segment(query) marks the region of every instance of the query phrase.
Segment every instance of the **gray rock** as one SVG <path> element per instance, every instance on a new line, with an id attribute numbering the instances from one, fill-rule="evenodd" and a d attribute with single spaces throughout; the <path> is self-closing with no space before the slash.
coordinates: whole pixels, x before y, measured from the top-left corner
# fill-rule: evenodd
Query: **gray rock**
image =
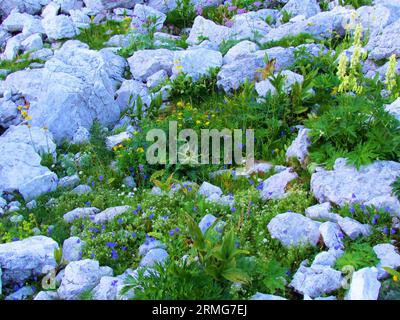
<path id="1" fill-rule="evenodd" d="M 269 223 L 267 227 L 270 233 L 272 238 L 279 240 L 285 247 L 311 245 L 316 246 L 319 241 L 320 237 L 319 227 L 320 223 L 314 221 L 300 214 L 291 212 L 285 212 L 287 213 L 280 214 L 273 218 Z"/>
<path id="2" fill-rule="evenodd" d="M 206 214 L 201 220 L 199 223 L 199 227 L 202 233 L 204 234 L 207 230 L 217 219 L 214 215 L 210 214 Z"/>
<path id="3" fill-rule="evenodd" d="M 159 241 L 152 238 L 148 240 L 139 247 L 139 255 L 141 256 L 145 256 L 149 251 L 153 249 L 158 248 L 166 249 L 166 245 Z"/>
<path id="4" fill-rule="evenodd" d="M 313 262 L 311 266 L 321 265 L 325 266 L 334 267 L 336 261 L 339 257 L 343 255 L 344 251 L 340 250 L 330 249 L 330 250 L 323 252 L 320 253 L 316 255 Z"/>
<path id="5" fill-rule="evenodd" d="M 293 157 L 297 159 L 300 163 L 300 164 L 304 164 L 305 161 L 308 155 L 308 147 L 309 147 L 311 143 L 308 137 L 310 130 L 306 128 L 303 128 L 299 130 L 298 135 L 296 138 L 289 147 L 286 152 L 286 158 L 289 159 Z"/>
<path id="6" fill-rule="evenodd" d="M 64 177 L 59 180 L 58 187 L 67 189 L 69 188 L 73 188 L 79 185 L 80 181 L 80 179 L 78 175 L 76 173 L 75 175 L 69 176 Z"/>
<path id="7" fill-rule="evenodd" d="M 127 141 L 131 138 L 131 134 L 128 132 L 124 131 L 116 135 L 106 137 L 106 145 L 109 150 L 112 150 L 114 146 L 120 145 L 121 144 Z"/>
<path id="8" fill-rule="evenodd" d="M 386 27 L 379 33 L 375 36 L 371 38 L 366 47 L 366 49 L 370 51 L 369 54 L 369 58 L 375 60 L 381 60 L 390 57 L 393 53 L 400 57 L 400 40 L 398 36 L 397 36 L 400 30 L 400 21 L 398 20 L 391 24 Z"/>
<path id="9" fill-rule="evenodd" d="M 343 218 L 339 218 L 338 223 L 343 232 L 353 240 L 360 236 L 369 236 L 371 233 L 371 228 L 369 225 L 363 224 L 351 218 L 347 217 Z"/>
<path id="10" fill-rule="evenodd" d="M 333 249 L 337 250 L 345 248 L 342 239 L 344 236 L 338 224 L 333 222 L 325 222 L 320 225 L 319 230 L 323 240 L 325 244 L 329 249 Z"/>
<path id="11" fill-rule="evenodd" d="M 388 105 L 385 106 L 386 111 L 387 111 L 391 114 L 397 119 L 400 121 L 400 98 L 397 98 L 392 104 Z"/>
<path id="12" fill-rule="evenodd" d="M 79 185 L 73 189 L 72 192 L 73 193 L 74 193 L 79 195 L 89 193 L 92 191 L 91 187 L 87 185 Z"/>
<path id="13" fill-rule="evenodd" d="M 140 267 L 153 267 L 157 264 L 163 264 L 169 257 L 168 252 L 161 248 L 156 248 L 151 250 L 141 259 L 141 260 L 139 264 Z"/>
<path id="14" fill-rule="evenodd" d="M 26 300 L 30 297 L 34 295 L 35 291 L 34 292 L 34 287 L 30 286 L 25 286 L 15 292 L 5 297 L 5 300 Z"/>
<path id="15" fill-rule="evenodd" d="M 262 294 L 264 293 L 257 292 L 257 293 L 253 295 L 250 299 L 251 300 L 288 300 L 284 298 L 276 295 L 266 294 Z"/>
<path id="16" fill-rule="evenodd" d="M 112 220 L 131 209 L 131 207 L 129 206 L 117 206 L 119 207 L 115 207 L 109 208 L 95 215 L 94 222 L 99 224 L 107 222 Z"/>
<path id="17" fill-rule="evenodd" d="M 56 51 L 53 57 L 46 62 L 45 68 L 38 70 L 28 70 L 16 72 L 8 76 L 5 82 L 5 86 L 15 92 L 19 92 L 30 101 L 30 112 L 32 124 L 41 127 L 47 126 L 52 133 L 58 143 L 65 138 L 71 139 L 80 126 L 89 129 L 95 120 L 106 126 L 113 124 L 118 121 L 120 112 L 114 100 L 116 87 L 124 72 L 124 59 L 105 49 L 98 51 L 89 50 L 87 45 L 77 41 L 72 40 L 64 43 L 61 49 Z"/>
<path id="18" fill-rule="evenodd" d="M 141 2 L 139 1 L 133 0 L 135 1 L 129 0 L 84 0 L 82 1 L 86 4 L 84 5 L 91 10 L 98 11 L 108 10 L 116 8 L 123 8 L 132 9 L 135 5 L 135 4 Z"/>
<path id="19" fill-rule="evenodd" d="M 86 29 L 90 27 L 91 20 L 89 16 L 84 12 L 81 10 L 70 10 L 69 13 L 71 19 L 77 33 L 80 33 L 80 29 Z"/>
<path id="20" fill-rule="evenodd" d="M 37 207 L 37 203 L 36 200 L 33 200 L 31 201 L 26 204 L 26 208 L 29 210 L 35 209 Z"/>
<path id="21" fill-rule="evenodd" d="M 253 40 L 257 40 L 263 35 L 267 33 L 272 29 L 270 25 L 266 22 L 267 16 L 272 17 L 273 21 L 275 19 L 279 11 L 276 10 L 266 9 L 255 11 L 250 11 L 246 13 L 240 14 L 235 15 L 231 20 L 232 25 L 230 28 L 230 38 L 236 40 L 248 39 Z"/>
<path id="22" fill-rule="evenodd" d="M 107 276 L 113 276 L 113 270 L 108 267 L 100 267 L 98 261 L 86 259 L 80 261 L 76 261 L 69 263 L 65 269 L 65 273 L 62 279 L 61 284 L 58 290 L 58 294 L 61 299 L 68 300 L 78 300 L 82 294 L 94 288 L 99 284 L 102 277 Z"/>
<path id="23" fill-rule="evenodd" d="M 248 56 L 223 65 L 217 77 L 217 85 L 226 92 L 238 89 L 246 80 L 251 81 L 261 77 L 260 69 L 265 67 L 265 56 L 268 56 L 269 60 L 275 59 L 275 70 L 278 72 L 291 66 L 295 62 L 294 53 L 294 47 L 285 48 L 279 47 L 275 47 L 265 50 L 259 50 L 253 53 L 249 53 Z M 246 64 L 246 68 L 242 67 Z"/>
<path id="24" fill-rule="evenodd" d="M 42 25 L 47 36 L 51 40 L 59 40 L 68 38 L 72 38 L 76 35 L 76 31 L 73 23 L 70 17 L 66 15 L 59 15 L 55 16 L 48 16 L 42 20 Z"/>
<path id="25" fill-rule="evenodd" d="M 335 270 L 328 266 L 317 265 L 310 267 L 301 266 L 297 271 L 293 278 L 292 282 L 290 283 L 290 287 L 292 287 L 298 292 L 304 295 L 307 295 L 312 298 L 318 297 L 336 290 L 340 288 L 342 281 L 342 277 L 341 272 Z"/>
<path id="26" fill-rule="evenodd" d="M 381 286 L 380 282 L 377 280 L 378 272 L 377 268 L 373 267 L 371 268 L 364 268 L 353 273 L 353 274 L 349 290 L 345 298 L 347 300 L 377 300 L 379 295 L 379 291 Z"/>
<path id="27" fill-rule="evenodd" d="M 174 64 L 172 70 L 173 77 L 176 77 L 178 74 L 183 73 L 191 77 L 194 81 L 198 80 L 200 76 L 209 74 L 209 69 L 214 68 L 218 68 L 222 66 L 222 56 L 220 52 L 202 48 L 194 49 L 182 51 L 176 51 L 174 57 Z"/>
<path id="28" fill-rule="evenodd" d="M 75 9 L 80 7 L 81 5 L 80 1 L 76 0 L 55 0 L 56 3 L 60 5 L 61 12 L 64 13 L 68 14 L 70 11 L 70 10 Z"/>
<path id="29" fill-rule="evenodd" d="M 351 203 L 357 203 L 362 204 L 378 197 L 393 193 L 391 185 L 400 174 L 400 163 L 389 161 L 376 161 L 369 165 L 363 166 L 358 170 L 354 167 L 346 164 L 346 159 L 340 158 L 335 161 L 334 170 L 330 171 L 321 170 L 313 174 L 311 178 L 311 191 L 320 203 L 329 201 L 340 206 Z"/>
<path id="30" fill-rule="evenodd" d="M 284 82 L 283 89 L 285 92 L 290 92 L 295 84 L 297 83 L 302 84 L 304 80 L 304 77 L 301 75 L 293 72 L 289 70 L 285 70 L 281 72 L 281 74 L 284 78 Z"/>
<path id="31" fill-rule="evenodd" d="M 21 12 L 25 12 L 31 14 L 36 14 L 40 12 L 43 3 L 47 4 L 50 0 L 28 0 L 30 1 L 24 0 L 3 0 L 0 4 L 0 15 L 4 17 L 9 15 L 13 9 L 18 9 L 20 13 Z"/>
<path id="32" fill-rule="evenodd" d="M 4 198 L 0 197 L 0 208 L 2 208 L 6 207 L 7 203 L 7 202 Z"/>
<path id="33" fill-rule="evenodd" d="M 250 54 L 255 52 L 259 49 L 258 45 L 253 42 L 246 40 L 237 44 L 231 48 L 230 48 L 226 54 L 223 58 L 223 62 L 224 64 L 228 64 L 234 62 L 235 60 L 239 60 L 251 56 Z"/>
<path id="34" fill-rule="evenodd" d="M 19 113 L 17 107 L 17 105 L 11 100 L 0 99 L 0 125 L 5 129 L 11 126 L 11 125 L 15 125 L 19 123 L 21 121 L 19 118 Z"/>
<path id="35" fill-rule="evenodd" d="M 201 16 L 197 16 L 195 19 L 188 38 L 186 42 L 190 45 L 196 45 L 204 39 L 206 39 L 220 46 L 223 40 L 228 40 L 231 34 L 231 30 L 227 27 L 218 25 L 212 21 L 206 19 Z"/>
<path id="36" fill-rule="evenodd" d="M 92 294 L 93 300 L 118 300 L 120 296 L 120 292 L 125 285 L 122 279 L 118 277 L 114 277 L 107 276 L 100 278 L 100 283 L 93 289 Z"/>
<path id="37" fill-rule="evenodd" d="M 371 38 L 375 36 L 383 30 L 387 26 L 397 20 L 400 13 L 400 7 L 377 4 L 373 6 L 363 6 L 357 9 L 358 19 L 361 23 L 364 30 L 369 30 L 369 37 Z"/>
<path id="38" fill-rule="evenodd" d="M 62 255 L 64 261 L 70 262 L 74 261 L 78 261 L 82 259 L 82 254 L 83 248 L 85 244 L 81 239 L 75 236 L 69 238 L 64 241 L 62 249 L 63 250 Z"/>
<path id="39" fill-rule="evenodd" d="M 161 70 L 148 77 L 146 83 L 146 84 L 148 88 L 154 88 L 160 85 L 165 82 L 168 78 L 168 75 L 166 71 L 165 70 Z"/>
<path id="40" fill-rule="evenodd" d="M 302 15 L 306 18 L 312 17 L 312 16 L 316 15 L 321 12 L 321 10 L 317 1 L 315 0 L 289 0 L 288 2 L 282 9 L 292 14 L 292 16 Z"/>
<path id="41" fill-rule="evenodd" d="M 137 32 L 148 32 L 149 28 L 159 31 L 161 30 L 166 19 L 166 15 L 163 13 L 151 7 L 145 5 L 139 4 L 135 4 L 134 11 L 131 23 L 131 28 Z"/>
<path id="42" fill-rule="evenodd" d="M 331 38 L 333 33 L 337 33 L 341 35 L 345 35 L 345 27 L 347 23 L 351 18 L 353 11 L 342 7 L 335 7 L 333 10 L 319 13 L 305 20 L 292 23 L 287 23 L 273 29 L 260 40 L 261 43 L 266 43 L 271 41 L 280 39 L 287 36 L 295 36 L 303 33 L 307 33 L 319 38 Z"/>
<path id="43" fill-rule="evenodd" d="M 22 283 L 32 277 L 46 274 L 46 267 L 56 267 L 56 262 L 54 258 L 54 250 L 58 248 L 58 244 L 50 238 L 43 236 L 33 236 L 20 241 L 11 242 L 11 243 L 0 244 L 0 267 L 3 272 L 2 278 L 3 284 Z"/>
<path id="44" fill-rule="evenodd" d="M 47 132 L 34 126 L 29 129 L 25 126 L 20 126 L 16 127 L 10 127 L 0 138 L 0 193 L 5 191 L 10 192 L 15 191 L 19 191 L 27 202 L 42 194 L 56 190 L 58 180 L 57 176 L 46 167 L 41 165 L 41 158 L 38 153 L 46 153 L 55 154 L 55 145 L 52 141 L 52 136 Z"/>
<path id="45" fill-rule="evenodd" d="M 38 50 L 31 53 L 30 53 L 29 57 L 31 60 L 38 59 L 45 61 L 49 60 L 53 55 L 53 51 L 52 50 L 47 48 L 43 48 L 43 49 Z"/>
<path id="46" fill-rule="evenodd" d="M 377 267 L 378 269 L 378 279 L 382 279 L 388 276 L 388 273 L 382 268 L 385 267 L 389 267 L 395 269 L 397 269 L 400 265 L 400 256 L 397 251 L 395 246 L 391 245 L 393 244 L 385 243 L 387 244 L 379 244 L 373 247 L 373 249 L 377 256 L 380 261 Z"/>
<path id="47" fill-rule="evenodd" d="M 22 51 L 22 46 L 21 42 L 26 38 L 21 34 L 19 34 L 7 40 L 6 46 L 2 55 L 1 56 L 2 59 L 8 60 L 12 60 L 16 59 L 17 55 Z"/>
<path id="48" fill-rule="evenodd" d="M 340 219 L 340 215 L 331 212 L 332 208 L 330 203 L 328 202 L 323 202 L 325 203 L 318 204 L 305 209 L 306 216 L 314 220 L 327 221 L 336 222 Z"/>
<path id="49" fill-rule="evenodd" d="M 41 15 L 42 18 L 53 17 L 57 15 L 58 15 L 59 12 L 61 7 L 59 3 L 53 2 L 51 2 L 43 8 Z"/>
<path id="50" fill-rule="evenodd" d="M 198 191 L 198 194 L 204 196 L 208 198 L 209 197 L 213 194 L 216 194 L 220 196 L 222 195 L 222 191 L 221 188 L 218 187 L 211 184 L 207 182 L 203 182 Z"/>
<path id="51" fill-rule="evenodd" d="M 84 127 L 79 127 L 75 133 L 72 139 L 72 143 L 75 144 L 79 145 L 89 143 L 90 141 L 90 133 L 88 129 Z"/>
<path id="52" fill-rule="evenodd" d="M 44 301 L 49 300 L 58 300 L 59 298 L 57 292 L 53 291 L 40 291 L 34 298 L 33 300 L 40 300 Z"/>
<path id="53" fill-rule="evenodd" d="M 88 207 L 86 208 L 77 208 L 69 212 L 65 213 L 63 217 L 64 221 L 70 223 L 77 219 L 83 219 L 91 217 L 100 212 L 100 210 L 94 207 Z"/>
<path id="54" fill-rule="evenodd" d="M 286 170 L 276 174 L 270 177 L 263 182 L 263 188 L 261 191 L 261 196 L 263 200 L 276 199 L 281 199 L 287 196 L 286 189 L 287 186 L 290 182 L 298 177 L 297 173 L 293 172 L 291 168 L 287 168 Z"/>
<path id="55" fill-rule="evenodd" d="M 258 95 L 261 97 L 265 98 L 266 97 L 270 94 L 275 95 L 277 92 L 275 87 L 274 87 L 269 79 L 265 79 L 255 84 L 255 90 L 256 90 Z"/>
<path id="56" fill-rule="evenodd" d="M 30 36 L 23 41 L 21 43 L 22 46 L 24 51 L 28 51 L 39 50 L 43 48 L 43 44 L 42 37 L 39 33 L 35 33 Z"/>
<path id="57" fill-rule="evenodd" d="M 165 49 L 154 49 L 152 50 L 139 50 L 134 53 L 128 60 L 130 70 L 134 79 L 144 82 L 148 77 L 161 70 L 165 70 L 168 74 L 172 74 L 172 68 L 173 64 L 174 54 L 172 51 Z"/>
<path id="58" fill-rule="evenodd" d="M 10 13 L 4 21 L 3 20 L 2 26 L 5 31 L 12 33 L 22 32 L 26 22 L 33 19 L 33 16 L 29 14 L 25 13 L 21 13 L 17 10 L 19 9 L 15 9 L 10 12 Z"/>
<path id="59" fill-rule="evenodd" d="M 116 102 L 119 106 L 121 113 L 129 108 L 133 108 L 133 111 L 136 111 L 136 104 L 138 97 L 146 107 L 151 104 L 151 98 L 150 93 L 146 85 L 140 81 L 134 80 L 125 80 L 120 87 L 116 93 L 117 97 Z M 165 70 L 161 70 L 155 73 L 163 72 L 167 72 Z"/>

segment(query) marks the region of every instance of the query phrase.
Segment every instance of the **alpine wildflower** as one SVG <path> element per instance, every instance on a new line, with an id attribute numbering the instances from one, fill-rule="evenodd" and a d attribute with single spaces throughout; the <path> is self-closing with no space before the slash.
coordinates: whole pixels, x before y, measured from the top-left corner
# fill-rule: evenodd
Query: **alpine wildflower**
<path id="1" fill-rule="evenodd" d="M 390 57 L 385 79 L 385 83 L 387 90 L 391 92 L 396 98 L 400 95 L 400 92 L 393 92 L 397 85 L 396 78 L 396 70 L 397 64 L 396 55 L 394 54 Z"/>

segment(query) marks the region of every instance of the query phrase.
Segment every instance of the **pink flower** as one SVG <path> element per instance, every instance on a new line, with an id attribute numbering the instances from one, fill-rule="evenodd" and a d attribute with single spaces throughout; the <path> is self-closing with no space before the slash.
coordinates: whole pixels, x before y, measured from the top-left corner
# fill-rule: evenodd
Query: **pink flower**
<path id="1" fill-rule="evenodd" d="M 203 8 L 200 6 L 199 5 L 196 9 L 197 16 L 198 15 L 202 15 L 203 12 Z"/>

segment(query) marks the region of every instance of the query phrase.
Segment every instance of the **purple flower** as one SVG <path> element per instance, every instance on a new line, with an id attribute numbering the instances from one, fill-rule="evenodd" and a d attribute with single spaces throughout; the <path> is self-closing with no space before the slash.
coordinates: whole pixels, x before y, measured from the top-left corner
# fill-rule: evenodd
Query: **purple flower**
<path id="1" fill-rule="evenodd" d="M 259 7 L 263 4 L 262 3 L 258 1 L 257 1 L 253 3 L 254 6 Z"/>
<path id="2" fill-rule="evenodd" d="M 140 164 L 139 167 L 139 171 L 141 171 L 141 173 L 144 169 L 144 165 Z"/>
<path id="3" fill-rule="evenodd" d="M 111 255 L 113 260 L 114 260 L 118 259 L 118 255 L 116 251 L 113 249 Z"/>
<path id="4" fill-rule="evenodd" d="M 118 283 L 118 280 L 114 280 L 111 282 L 111 286 L 115 287 Z"/>
<path id="5" fill-rule="evenodd" d="M 122 246 L 121 249 L 121 250 L 126 251 L 127 247 L 126 246 Z"/>
<path id="6" fill-rule="evenodd" d="M 350 213 L 353 214 L 355 213 L 355 208 L 354 207 L 350 207 L 349 210 Z"/>
<path id="7" fill-rule="evenodd" d="M 149 217 L 150 221 L 151 220 L 154 218 L 154 214 L 150 214 Z"/>
<path id="8" fill-rule="evenodd" d="M 103 181 L 104 177 L 101 175 L 98 177 L 99 181 Z"/>
<path id="9" fill-rule="evenodd" d="M 237 10 L 237 7 L 235 6 L 230 6 L 226 9 L 230 12 Z"/>
<path id="10" fill-rule="evenodd" d="M 139 212 L 142 208 L 140 204 L 139 205 L 138 203 L 137 209 Z"/>
<path id="11" fill-rule="evenodd" d="M 180 232 L 180 229 L 179 228 L 175 228 L 175 232 L 178 233 Z"/>
<path id="12" fill-rule="evenodd" d="M 259 190 L 262 190 L 264 185 L 264 182 L 261 182 L 260 184 L 255 187 Z"/>
<path id="13" fill-rule="evenodd" d="M 203 11 L 203 8 L 201 6 L 197 6 L 196 11 L 197 15 L 202 15 Z"/>
<path id="14" fill-rule="evenodd" d="M 92 252 L 91 257 L 93 259 L 94 259 L 96 255 L 94 255 L 96 254 Z"/>
<path id="15" fill-rule="evenodd" d="M 133 210 L 132 212 L 135 216 L 136 215 L 138 214 L 137 210 Z"/>
<path id="16" fill-rule="evenodd" d="M 122 218 L 120 218 L 116 221 L 118 221 L 118 223 L 122 223 L 123 222 Z"/>
<path id="17" fill-rule="evenodd" d="M 248 11 L 244 8 L 240 8 L 242 9 L 238 9 L 237 12 L 239 14 L 243 14 L 247 12 Z"/>
<path id="18" fill-rule="evenodd" d="M 377 221 L 378 220 L 380 216 L 378 215 L 380 214 L 375 214 L 374 217 Z"/>
<path id="19" fill-rule="evenodd" d="M 396 230 L 393 228 L 392 227 L 390 232 L 392 236 L 393 235 L 396 233 Z"/>
<path id="20" fill-rule="evenodd" d="M 385 226 L 382 230 L 382 231 L 383 234 L 387 234 L 388 232 L 388 228 L 386 227 Z"/>
<path id="21" fill-rule="evenodd" d="M 136 236 L 138 235 L 134 232 L 130 235 L 134 238 L 138 237 Z"/>
<path id="22" fill-rule="evenodd" d="M 225 26 L 229 28 L 231 28 L 233 25 L 233 21 L 229 20 L 225 22 Z"/>
<path id="23" fill-rule="evenodd" d="M 90 207 L 91 204 L 89 200 L 87 203 L 86 201 L 86 206 Z"/>
<path id="24" fill-rule="evenodd" d="M 169 233 L 170 237 L 174 236 L 175 231 L 174 230 L 170 230 Z"/>
<path id="25" fill-rule="evenodd" d="M 371 222 L 372 225 L 374 225 L 378 222 L 377 221 L 374 217 Z"/>
<path id="26" fill-rule="evenodd" d="M 115 242 L 107 242 L 106 246 L 107 244 L 107 247 L 112 248 L 113 248 L 117 245 L 116 244 Z"/>
<path id="27" fill-rule="evenodd" d="M 236 212 L 236 208 L 234 207 L 232 207 L 231 210 L 231 212 Z"/>

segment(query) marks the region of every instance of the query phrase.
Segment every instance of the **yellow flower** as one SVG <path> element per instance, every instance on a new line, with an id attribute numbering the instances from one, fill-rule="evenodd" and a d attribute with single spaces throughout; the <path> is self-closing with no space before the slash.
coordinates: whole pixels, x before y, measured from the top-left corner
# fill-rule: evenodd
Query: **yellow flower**
<path id="1" fill-rule="evenodd" d="M 199 124 L 197 125 L 201 124 L 201 121 L 200 120 L 196 120 L 196 124 Z"/>
<path id="2" fill-rule="evenodd" d="M 142 147 L 138 147 L 136 151 L 139 153 L 143 153 L 144 152 L 144 148 Z"/>
<path id="3" fill-rule="evenodd" d="M 396 282 L 399 280 L 397 275 L 394 275 L 393 277 L 393 281 Z"/>
<path id="4" fill-rule="evenodd" d="M 393 91 L 396 85 L 396 69 L 397 63 L 396 56 L 394 53 L 390 58 L 385 78 L 385 82 L 388 91 Z"/>
<path id="5" fill-rule="evenodd" d="M 177 104 L 177 107 L 182 108 L 184 107 L 184 103 L 181 101 L 180 100 Z"/>
<path id="6" fill-rule="evenodd" d="M 207 126 L 211 123 L 208 121 L 204 124 Z"/>

